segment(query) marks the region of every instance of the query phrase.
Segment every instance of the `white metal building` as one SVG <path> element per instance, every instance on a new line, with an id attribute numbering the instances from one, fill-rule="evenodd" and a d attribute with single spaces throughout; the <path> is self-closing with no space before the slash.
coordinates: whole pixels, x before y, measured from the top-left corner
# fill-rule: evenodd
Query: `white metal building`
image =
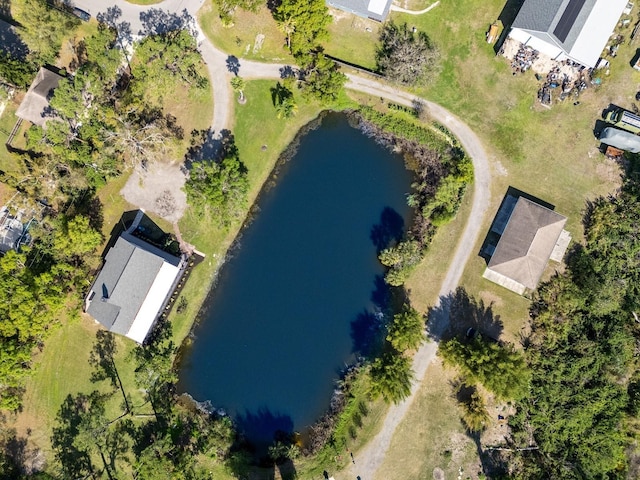
<path id="1" fill-rule="evenodd" d="M 629 0 L 525 0 L 512 26 L 508 36 L 558 61 L 570 59 L 587 67 L 595 67 Z"/>

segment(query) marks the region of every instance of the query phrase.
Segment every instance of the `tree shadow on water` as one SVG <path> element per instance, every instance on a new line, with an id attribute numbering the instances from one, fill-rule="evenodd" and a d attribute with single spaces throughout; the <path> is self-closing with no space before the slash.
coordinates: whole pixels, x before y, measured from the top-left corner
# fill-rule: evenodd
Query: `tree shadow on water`
<path id="1" fill-rule="evenodd" d="M 367 358 L 371 358 L 377 354 L 383 346 L 384 334 L 384 323 L 385 315 L 390 309 L 393 302 L 393 296 L 390 287 L 385 283 L 383 275 L 376 275 L 374 279 L 374 287 L 370 298 L 374 306 L 373 310 L 367 309 L 362 310 L 351 323 L 350 328 L 351 328 L 352 352 L 358 356 Z"/>
<path id="2" fill-rule="evenodd" d="M 387 248 L 392 244 L 401 241 L 404 234 L 404 220 L 402 216 L 391 207 L 385 207 L 381 213 L 379 223 L 373 226 L 370 233 L 370 237 L 377 250 L 378 253 Z"/>
<path id="3" fill-rule="evenodd" d="M 445 341 L 455 338 L 464 338 L 472 329 L 481 334 L 493 339 L 499 339 L 503 329 L 503 323 L 498 315 L 494 315 L 492 305 L 486 306 L 482 300 L 478 300 L 468 294 L 463 287 L 458 287 L 455 291 L 446 296 L 439 299 L 439 304 L 428 311 L 427 328 L 428 336 L 437 341 Z"/>
<path id="4" fill-rule="evenodd" d="M 274 436 L 277 432 L 284 432 L 287 434 L 292 434 L 294 426 L 290 416 L 278 413 L 274 413 L 267 407 L 262 407 L 256 412 L 250 412 L 245 410 L 245 414 L 238 414 L 235 419 L 238 429 L 248 440 L 250 444 L 255 448 L 256 458 L 266 457 L 268 446 L 272 444 Z"/>
<path id="5" fill-rule="evenodd" d="M 382 336 L 382 326 L 380 321 L 375 314 L 369 311 L 364 310 L 356 316 L 356 319 L 351 322 L 351 328 L 352 350 L 354 354 L 367 358 L 373 357 L 378 349 L 377 347 Z"/>

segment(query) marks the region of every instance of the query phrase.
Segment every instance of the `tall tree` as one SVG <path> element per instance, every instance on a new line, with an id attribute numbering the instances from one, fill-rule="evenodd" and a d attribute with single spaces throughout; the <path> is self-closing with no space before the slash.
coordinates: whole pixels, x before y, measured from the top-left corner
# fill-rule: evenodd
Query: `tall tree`
<path id="1" fill-rule="evenodd" d="M 388 328 L 387 341 L 399 352 L 405 352 L 405 351 L 418 348 L 424 340 L 425 321 L 422 315 L 416 310 L 408 305 L 405 305 L 402 312 L 394 315 L 393 319 Z"/>
<path id="2" fill-rule="evenodd" d="M 244 94 L 244 90 L 246 86 L 246 83 L 242 77 L 238 76 L 234 76 L 231 80 L 231 85 L 234 91 L 239 94 L 238 103 L 245 103 L 246 100 Z"/>
<path id="3" fill-rule="evenodd" d="M 325 104 L 329 104 L 337 100 L 344 87 L 346 80 L 346 76 L 340 72 L 338 64 L 320 52 L 311 54 L 303 60 L 304 76 L 302 83 L 303 94 L 316 99 Z"/>
<path id="4" fill-rule="evenodd" d="M 161 105 L 164 98 L 172 94 L 177 80 L 186 85 L 201 89 L 208 88 L 208 79 L 203 73 L 204 65 L 198 49 L 196 40 L 188 30 L 177 30 L 160 35 L 152 35 L 147 37 L 138 44 L 132 66 L 134 70 L 135 76 L 130 85 L 130 90 L 133 95 L 151 105 Z"/>
<path id="5" fill-rule="evenodd" d="M 456 339 L 442 342 L 439 347 L 439 352 L 446 364 L 457 366 L 465 378 L 472 382 L 479 382 L 501 399 L 509 400 L 522 398 L 528 391 L 530 376 L 523 354 L 517 351 L 510 345 L 502 345 L 497 342 L 486 340 L 480 335 L 465 344 Z"/>
<path id="6" fill-rule="evenodd" d="M 377 67 L 379 71 L 390 79 L 405 85 L 424 84 L 433 79 L 438 71 L 439 52 L 424 32 L 415 32 L 404 23 L 400 27 L 391 21 L 385 24 L 381 31 L 380 38 L 380 46 L 377 53 Z"/>
<path id="7" fill-rule="evenodd" d="M 15 19 L 22 26 L 17 30 L 20 36 L 29 48 L 31 61 L 40 65 L 48 63 L 54 64 L 59 52 L 63 38 L 75 29 L 81 23 L 78 18 L 63 11 L 64 7 L 62 2 L 54 1 L 50 4 L 45 0 L 23 0 L 12 5 L 11 12 Z"/>
<path id="8" fill-rule="evenodd" d="M 411 368 L 410 360 L 405 356 L 390 352 L 373 361 L 370 372 L 372 392 L 374 396 L 382 395 L 385 401 L 389 403 L 398 403 L 409 396 L 414 373 Z"/>
<path id="9" fill-rule="evenodd" d="M 207 212 L 222 226 L 227 226 L 233 221 L 237 220 L 246 207 L 247 195 L 249 186 L 246 169 L 240 160 L 233 156 L 227 156 L 219 162 L 207 160 L 196 163 L 193 168 L 185 185 L 185 189 L 189 203 L 201 214 Z"/>
<path id="10" fill-rule="evenodd" d="M 331 23 L 331 17 L 325 4 L 324 0 L 283 0 L 279 7 L 275 10 L 274 17 L 277 22 L 282 25 L 287 25 L 287 30 L 290 31 L 288 38 L 288 44 L 294 56 L 302 54 L 306 54 L 314 49 L 319 43 L 327 38 L 328 34 L 327 26 Z"/>

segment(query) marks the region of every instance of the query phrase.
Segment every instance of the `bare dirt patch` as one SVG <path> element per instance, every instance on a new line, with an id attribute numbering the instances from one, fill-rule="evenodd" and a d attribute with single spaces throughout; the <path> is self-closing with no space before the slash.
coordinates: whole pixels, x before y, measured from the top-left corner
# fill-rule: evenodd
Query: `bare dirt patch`
<path id="1" fill-rule="evenodd" d="M 186 195 L 182 189 L 187 179 L 179 164 L 158 162 L 148 167 L 147 171 L 138 170 L 134 171 L 121 191 L 121 195 L 130 203 L 155 214 L 170 222 L 175 223 L 183 216 L 187 206 Z"/>
<path id="2" fill-rule="evenodd" d="M 596 172 L 597 176 L 607 182 L 614 183 L 620 182 L 621 176 L 621 171 L 620 167 L 615 160 L 604 157 L 603 162 L 596 164 Z"/>

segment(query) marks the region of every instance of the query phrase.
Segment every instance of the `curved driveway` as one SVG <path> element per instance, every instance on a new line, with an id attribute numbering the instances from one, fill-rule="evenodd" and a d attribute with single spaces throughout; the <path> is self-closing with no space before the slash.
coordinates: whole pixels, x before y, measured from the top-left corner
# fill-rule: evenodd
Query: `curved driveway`
<path id="1" fill-rule="evenodd" d="M 372 79 L 353 74 L 348 74 L 347 88 L 387 99 L 411 107 L 416 100 L 421 101 L 432 118 L 444 125 L 456 136 L 472 160 L 474 168 L 474 185 L 472 209 L 439 292 L 439 298 L 445 297 L 456 289 L 468 260 L 475 249 L 489 203 L 491 179 L 489 161 L 480 140 L 470 128 L 457 117 L 439 105 Z M 363 480 L 374 480 L 377 470 L 381 466 L 395 431 L 407 412 L 419 388 L 428 366 L 435 358 L 438 346 L 435 341 L 422 345 L 414 357 L 413 366 L 418 381 L 413 384 L 410 396 L 401 403 L 390 407 L 380 431 L 355 457 L 355 464 L 351 469 L 335 475 L 339 479 L 351 480 L 359 476 Z M 203 34 L 198 25 L 199 46 L 208 69 L 213 88 L 214 108 L 212 131 L 217 134 L 222 130 L 231 127 L 231 112 L 235 103 L 230 86 L 231 73 L 227 69 L 227 54 L 215 48 Z M 140 13 L 154 7 L 180 14 L 185 8 L 195 19 L 203 0 L 167 0 L 152 6 L 133 5 L 121 0 L 110 0 L 98 6 L 96 0 L 75 0 L 76 5 L 95 16 L 101 10 L 114 5 L 122 9 L 121 20 L 129 22 L 134 32 L 141 29 Z M 280 70 L 285 65 L 260 63 L 240 59 L 239 75 L 245 78 L 280 78 Z"/>

